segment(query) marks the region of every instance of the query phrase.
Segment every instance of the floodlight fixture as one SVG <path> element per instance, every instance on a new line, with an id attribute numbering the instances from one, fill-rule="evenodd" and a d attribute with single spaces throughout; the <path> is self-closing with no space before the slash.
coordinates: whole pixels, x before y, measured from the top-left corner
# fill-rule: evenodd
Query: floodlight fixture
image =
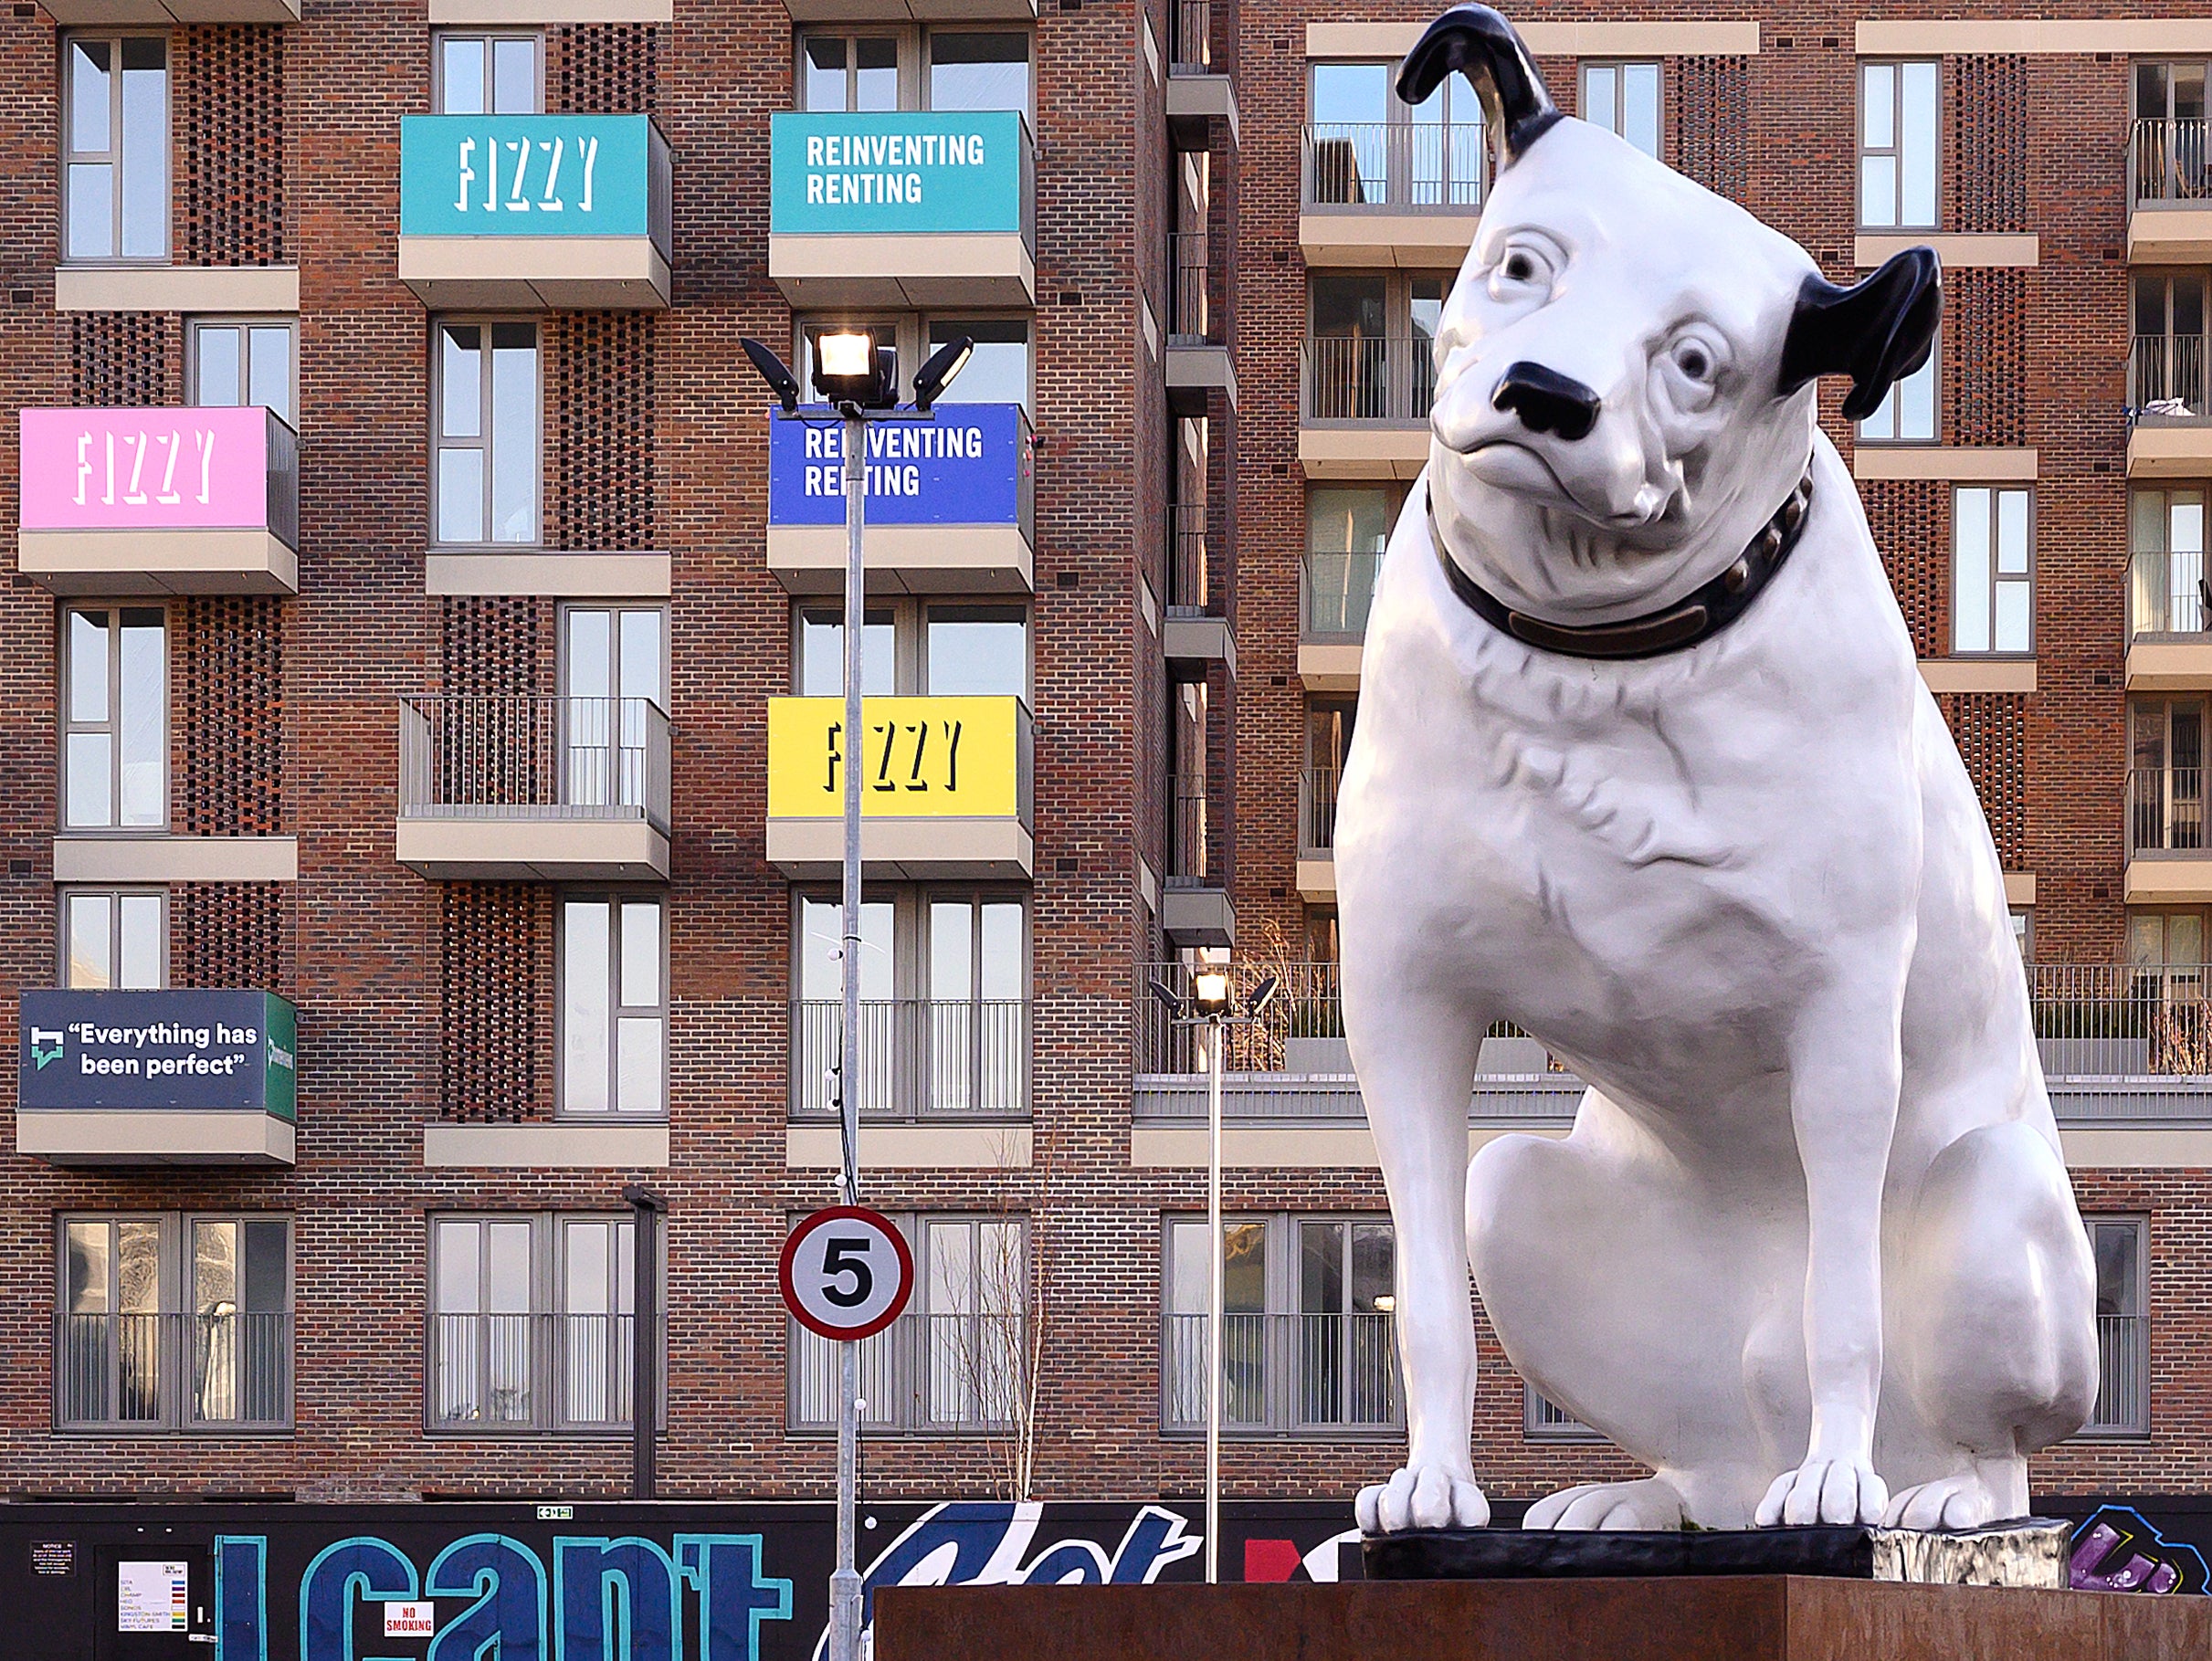
<path id="1" fill-rule="evenodd" d="M 785 415 L 789 415 L 795 414 L 801 396 L 801 388 L 796 379 L 776 353 L 762 342 L 752 338 L 742 338 L 741 345 L 756 370 L 771 389 Z"/>
<path id="2" fill-rule="evenodd" d="M 1193 1002 L 1200 1014 L 1209 1017 L 1218 1017 L 1227 1014 L 1232 1003 L 1230 973 L 1226 965 L 1199 967 L 1193 975 Z"/>
<path id="3" fill-rule="evenodd" d="M 1247 1014 L 1257 1019 L 1272 1002 L 1280 988 L 1280 977 L 1269 975 L 1263 979 L 1247 997 Z"/>
<path id="4" fill-rule="evenodd" d="M 848 412 L 893 407 L 897 402 L 897 357 L 895 346 L 879 342 L 872 331 L 866 330 L 841 330 L 815 336 L 813 380 L 816 390 L 832 404 Z"/>
<path id="5" fill-rule="evenodd" d="M 1185 1014 L 1185 1002 L 1181 995 L 1157 978 L 1153 978 L 1149 983 L 1151 993 L 1167 1010 L 1172 1016 L 1180 1017 Z"/>
<path id="6" fill-rule="evenodd" d="M 973 355 L 974 343 L 972 336 L 961 335 L 937 349 L 916 373 L 913 388 L 915 407 L 926 413 L 966 365 Z"/>

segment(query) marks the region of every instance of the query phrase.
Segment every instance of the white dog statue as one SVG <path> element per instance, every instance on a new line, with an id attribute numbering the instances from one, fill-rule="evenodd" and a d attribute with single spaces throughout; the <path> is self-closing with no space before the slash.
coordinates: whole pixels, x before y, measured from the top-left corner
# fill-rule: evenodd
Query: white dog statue
<path id="1" fill-rule="evenodd" d="M 1417 103 L 1454 69 L 1477 84 L 1497 143 L 1498 175 L 1438 331 L 1430 462 L 1392 532 L 1366 634 L 1363 699 L 1335 823 L 1344 1022 L 1392 1203 L 1410 1447 L 1406 1466 L 1357 1501 L 1366 1532 L 1487 1523 L 1469 1451 L 1476 1362 L 1468 1268 L 1513 1366 L 1544 1394 L 1653 1469 L 1648 1480 L 1567 1488 L 1531 1509 L 1530 1528 L 1648 1529 L 1825 1523 L 1967 1528 L 2026 1514 L 2028 1455 L 2080 1427 L 2098 1388 L 2092 1262 L 2063 1164 L 1994 846 L 1967 773 L 1925 685 L 1847 468 L 1816 422 L 1816 376 L 1849 373 L 1854 419 L 1927 358 L 1941 303 L 1935 255 L 1912 248 L 1848 291 L 1827 284 L 1799 246 L 1601 129 L 1560 115 L 1511 25 L 1484 5 L 1443 15 L 1404 63 L 1400 94 Z M 1500 1020 L 1519 1023 L 1591 1085 L 1564 1141 L 1509 1135 L 1469 1161 L 1469 1108 L 1480 1042 Z"/>

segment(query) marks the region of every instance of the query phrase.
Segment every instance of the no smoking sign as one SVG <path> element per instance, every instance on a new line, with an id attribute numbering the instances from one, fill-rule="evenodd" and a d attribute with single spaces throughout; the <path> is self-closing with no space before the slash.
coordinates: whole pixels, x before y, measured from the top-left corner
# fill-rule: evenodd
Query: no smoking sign
<path id="1" fill-rule="evenodd" d="M 784 1300 L 794 1317 L 810 1330 L 833 1340 L 858 1340 L 885 1330 L 905 1308 L 912 1289 L 914 1272 L 911 1249 L 894 1225 L 881 1214 L 862 1206 L 834 1206 L 812 1214 L 795 1226 L 781 1253 L 779 1274 Z"/>

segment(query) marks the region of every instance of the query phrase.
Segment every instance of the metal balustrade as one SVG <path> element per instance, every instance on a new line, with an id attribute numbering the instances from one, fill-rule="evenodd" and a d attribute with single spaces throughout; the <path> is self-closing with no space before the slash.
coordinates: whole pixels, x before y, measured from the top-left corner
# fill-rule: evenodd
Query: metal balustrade
<path id="1" fill-rule="evenodd" d="M 669 825 L 670 741 L 669 717 L 652 699 L 518 695 L 404 697 L 400 703 L 400 817 L 616 820 L 644 818 L 665 834 Z"/>
<path id="2" fill-rule="evenodd" d="M 2099 1351 L 2099 1388 L 2095 1406 L 2083 1430 L 2084 1434 L 2140 1435 L 2148 1433 L 2149 1349 L 2149 1317 L 2143 1315 L 2099 1314 L 2096 1318 Z"/>
<path id="3" fill-rule="evenodd" d="M 1209 300 L 1209 237 L 1205 230 L 1173 232 L 1169 237 L 1171 258 L 1171 343 L 1196 343 L 1213 341 Z"/>
<path id="4" fill-rule="evenodd" d="M 2132 200 L 2135 205 L 2212 201 L 2212 157 L 2207 154 L 2207 121 L 2203 118 L 2137 120 L 2132 127 L 2128 150 L 2128 170 Z"/>
<path id="5" fill-rule="evenodd" d="M 1364 639 L 1371 606 L 1374 588 L 1384 556 L 1379 552 L 1306 552 L 1301 559 L 1301 639 Z"/>
<path id="6" fill-rule="evenodd" d="M 1170 45 L 1171 74 L 1210 73 L 1210 0 L 1172 0 L 1172 37 Z"/>
<path id="7" fill-rule="evenodd" d="M 1487 155 L 1482 122 L 1311 122 L 1301 128 L 1301 204 L 1306 206 L 1475 213 L 1482 201 Z"/>
<path id="8" fill-rule="evenodd" d="M 850 1072 L 859 1112 L 864 1120 L 1016 1120 L 1028 1116 L 1029 1006 L 1026 1000 L 901 1000 L 864 1001 Z M 842 1022 L 841 1002 L 804 1000 L 791 1004 L 790 1109 L 793 1119 L 834 1118 L 836 1111 L 829 1075 L 837 1059 Z"/>
<path id="9" fill-rule="evenodd" d="M 2207 589 L 2203 552 L 2140 551 L 2133 554 L 2130 616 L 2131 634 L 2194 634 L 2203 632 L 2207 625 Z"/>
<path id="10" fill-rule="evenodd" d="M 1301 420 L 1306 423 L 1353 423 L 1426 426 L 1434 391 L 1433 342 L 1427 336 L 1322 335 L 1309 337 L 1301 347 Z"/>
<path id="11" fill-rule="evenodd" d="M 1307 768 L 1301 773 L 1299 804 L 1299 850 L 1301 857 L 1332 854 L 1332 850 L 1340 771 L 1335 768 Z"/>
<path id="12" fill-rule="evenodd" d="M 2160 421 L 2207 417 L 2212 408 L 2207 400 L 2206 339 L 2199 335 L 2144 334 L 2133 337 L 2129 364 L 2129 404 L 2140 420 Z"/>
<path id="13" fill-rule="evenodd" d="M 627 1427 L 631 1420 L 636 1317 L 630 1314 L 442 1313 L 430 1317 L 430 1422 L 433 1429 L 511 1430 Z"/>
<path id="14" fill-rule="evenodd" d="M 1026 1322 L 1020 1313 L 929 1313 L 909 1311 L 882 1331 L 858 1343 L 859 1393 L 866 1405 L 861 1423 L 871 1431 L 1007 1431 L 1019 1422 L 1023 1399 Z M 835 1431 L 838 1411 L 838 1345 L 790 1320 L 787 1324 L 787 1423 L 794 1431 Z"/>
<path id="15" fill-rule="evenodd" d="M 1170 815 L 1167 882 L 1169 886 L 1203 887 L 1209 880 L 1211 845 L 1207 794 L 1204 780 L 1172 775 L 1170 782 Z"/>
<path id="16" fill-rule="evenodd" d="M 1387 1431 L 1403 1424 L 1403 1404 L 1392 1315 L 1381 1313 L 1235 1313 L 1223 1317 L 1222 1351 L 1222 1428 L 1229 1432 Z M 1170 1432 L 1203 1429 L 1206 1417 L 1206 1316 L 1172 1313 L 1162 1319 L 1162 1425 Z"/>
<path id="17" fill-rule="evenodd" d="M 1206 531 L 1207 508 L 1205 502 L 1179 502 L 1171 504 L 1171 547 L 1170 592 L 1166 606 L 1170 615 L 1202 615 L 1209 612 L 1211 601 Z"/>
<path id="18" fill-rule="evenodd" d="M 291 1317 L 278 1312 L 62 1314 L 56 1322 L 57 1420 L 65 1428 L 279 1428 L 290 1424 L 291 1414 Z"/>
<path id="19" fill-rule="evenodd" d="M 2201 852 L 2204 848 L 2204 778 L 2201 767 L 2133 768 L 2128 774 L 2129 846 L 2131 854 L 2174 852 Z"/>

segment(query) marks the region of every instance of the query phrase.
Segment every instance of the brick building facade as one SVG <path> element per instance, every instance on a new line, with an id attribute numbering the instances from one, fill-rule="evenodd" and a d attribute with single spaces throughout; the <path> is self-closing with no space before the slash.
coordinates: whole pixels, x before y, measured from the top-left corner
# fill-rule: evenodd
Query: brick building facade
<path id="1" fill-rule="evenodd" d="M 271 993 L 297 1010 L 297 1116 L 26 1107 L 0 1081 L 0 1491 L 29 1498 L 616 1497 L 628 1488 L 625 1187 L 648 1183 L 667 1200 L 665 1495 L 818 1498 L 834 1479 L 820 1354 L 785 1319 L 771 1269 L 789 1220 L 831 1196 L 822 818 L 775 805 L 813 752 L 773 753 L 771 699 L 828 689 L 840 624 L 819 528 L 771 515 L 769 404 L 737 344 L 758 336 L 803 366 L 816 325 L 869 322 L 919 357 L 963 330 L 985 343 L 955 396 L 1006 404 L 1031 500 L 992 525 L 882 527 L 870 693 L 968 702 L 1011 735 L 973 764 L 1012 804 L 870 825 L 865 1193 L 912 1225 L 922 1298 L 879 1351 L 866 1481 L 885 1498 L 998 1494 L 1025 1445 L 1040 1497 L 1138 1499 L 1196 1490 L 1191 1282 L 1204 1283 L 1201 1052 L 1146 989 L 1221 946 L 1287 992 L 1231 1054 L 1232 1494 L 1342 1497 L 1394 1462 L 1387 1209 L 1335 1034 L 1330 822 L 1377 529 L 1424 460 L 1422 332 L 1470 237 L 1485 178 L 1472 103 L 1406 110 L 1386 89 L 1421 7 L 1023 0 L 816 7 L 810 0 L 214 0 L 219 22 L 118 26 L 90 0 L 0 16 L 0 379 L 25 416 L 20 547 L 0 615 L 1 987 Z M 2198 1378 L 2209 1065 L 2194 1057 L 2203 921 L 2201 577 L 2206 229 L 2203 79 L 2212 27 L 2155 3 L 2120 19 L 1866 18 L 1828 8 L 1626 20 L 1558 4 L 1520 16 L 1555 91 L 1798 237 L 1839 281 L 1906 242 L 1937 243 L 1950 288 L 1939 358 L 1878 443 L 1825 404 L 2002 851 L 2110 1306 L 2101 1431 L 2038 1462 L 2049 1492 L 2195 1490 L 2211 1409 Z M 974 194 L 934 173 L 909 219 L 839 223 L 771 119 L 837 142 L 979 131 Z M 1476 1465 L 1508 1499 L 1623 1464 L 1524 1391 L 1486 1333 Z M 1473 1105 L 1475 1131 L 1564 1126 L 1574 1086 L 1504 1035 Z M 243 527 L 125 468 L 233 467 L 240 432 L 253 450 Z M 1854 178 L 1879 163 L 1895 201 L 1868 203 Z"/>

